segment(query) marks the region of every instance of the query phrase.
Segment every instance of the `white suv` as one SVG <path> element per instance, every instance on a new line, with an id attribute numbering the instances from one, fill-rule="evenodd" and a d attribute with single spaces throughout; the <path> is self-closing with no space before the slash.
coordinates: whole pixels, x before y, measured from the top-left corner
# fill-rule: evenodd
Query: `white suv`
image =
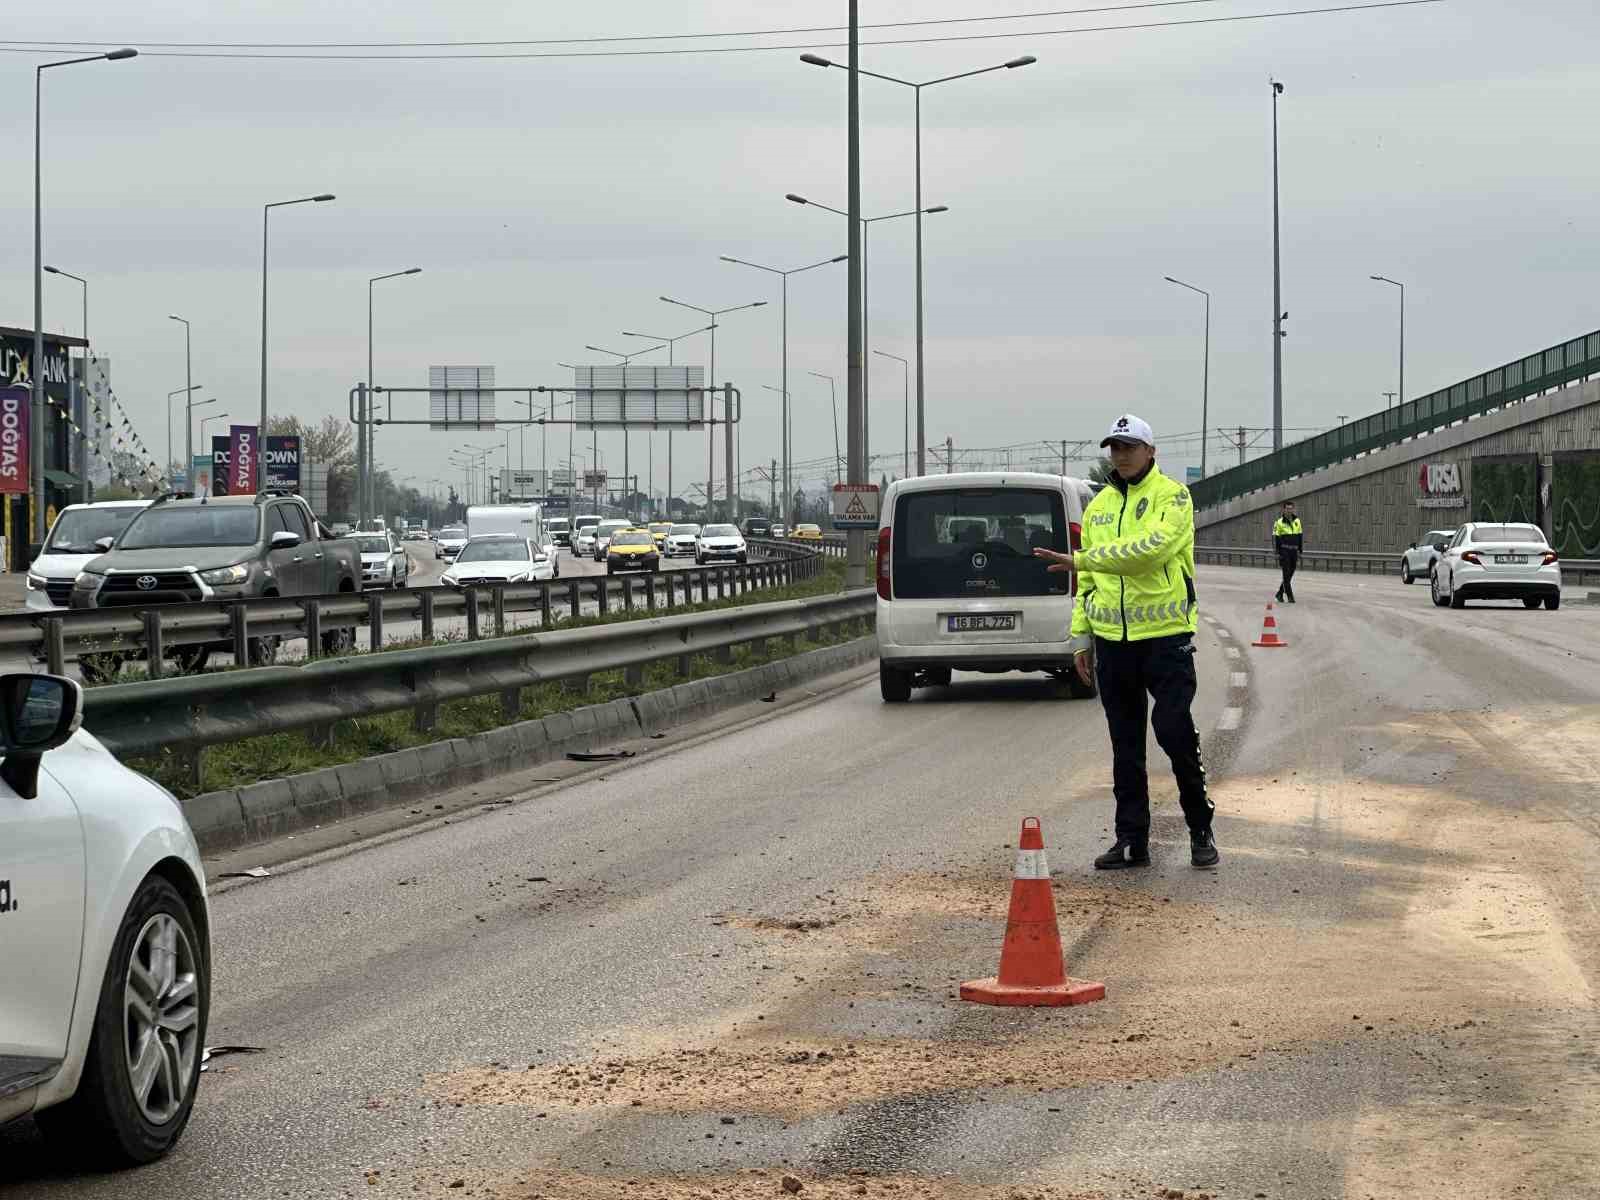
<path id="1" fill-rule="evenodd" d="M 745 541 L 735 525 L 729 524 L 709 524 L 701 527 L 696 539 L 695 552 L 696 563 L 702 566 L 714 561 L 724 561 L 742 563 L 747 562 L 747 549 Z"/>
<path id="2" fill-rule="evenodd" d="M 1402 556 L 1401 581 L 1408 585 L 1418 578 L 1430 578 L 1441 552 L 1437 547 L 1452 540 L 1457 531 L 1453 528 L 1431 530 L 1423 534 L 1422 538 L 1410 546 Z"/>
<path id="3" fill-rule="evenodd" d="M 1075 478 L 1033 473 L 995 472 L 922 476 L 893 482 L 882 500 L 876 571 L 880 690 L 885 701 L 907 701 L 914 686 L 948 686 L 953 670 L 1050 672 L 1076 697 L 1094 694 L 1078 682 L 1072 667 L 1070 628 L 1076 573 L 1049 573 L 1032 552 L 1038 546 L 1061 551 L 1079 547 L 1085 486 Z"/>
<path id="4" fill-rule="evenodd" d="M 59 1137 L 73 1152 L 109 1165 L 151 1162 L 172 1148 L 189 1119 L 198 1084 L 210 998 L 209 920 L 203 871 L 196 843 L 176 800 L 156 784 L 121 765 L 93 736 L 79 729 L 83 695 L 77 682 L 57 676 L 0 675 L 0 1064 L 0 1124 L 31 1114 L 47 1134 Z"/>

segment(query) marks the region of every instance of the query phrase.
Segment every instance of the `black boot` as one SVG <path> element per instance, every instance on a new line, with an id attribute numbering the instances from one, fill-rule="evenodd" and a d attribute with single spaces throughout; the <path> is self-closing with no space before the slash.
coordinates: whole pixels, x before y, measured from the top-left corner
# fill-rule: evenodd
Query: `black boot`
<path id="1" fill-rule="evenodd" d="M 1201 831 L 1191 830 L 1191 863 L 1196 868 L 1214 867 L 1218 864 L 1220 857 L 1212 832 L 1209 828 Z"/>
<path id="2" fill-rule="evenodd" d="M 1094 866 L 1098 869 L 1110 870 L 1149 865 L 1150 860 L 1147 843 L 1125 841 L 1119 838 L 1114 845 L 1094 859 Z"/>

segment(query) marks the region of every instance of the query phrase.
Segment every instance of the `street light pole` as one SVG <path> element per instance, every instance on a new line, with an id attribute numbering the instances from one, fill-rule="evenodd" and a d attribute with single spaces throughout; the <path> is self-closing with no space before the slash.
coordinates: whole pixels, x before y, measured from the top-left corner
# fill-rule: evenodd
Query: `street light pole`
<path id="1" fill-rule="evenodd" d="M 702 313 L 710 319 L 710 390 L 706 394 L 706 411 L 708 441 L 707 522 L 712 516 L 715 448 L 714 437 L 713 396 L 717 383 L 715 367 L 717 317 L 733 312 L 765 306 L 765 300 L 717 310 L 709 310 L 661 295 L 661 301 Z M 735 519 L 732 471 L 733 421 L 732 395 L 724 395 L 725 417 L 728 467 L 727 496 L 730 520 Z"/>
<path id="2" fill-rule="evenodd" d="M 1282 450 L 1283 432 L 1282 341 L 1284 336 L 1281 282 L 1278 123 L 1278 97 L 1284 92 L 1284 85 L 1272 79 L 1273 98 L 1272 121 L 1273 213 L 1273 447 L 1275 452 Z"/>
<path id="3" fill-rule="evenodd" d="M 1202 289 L 1170 276 L 1165 276 L 1165 281 L 1202 295 L 1205 301 L 1204 350 L 1203 365 L 1202 412 L 1201 430 L 1202 436 L 1201 456 L 1201 477 L 1205 478 L 1207 470 L 1208 408 L 1209 362 L 1209 327 L 1210 293 Z"/>
<path id="4" fill-rule="evenodd" d="M 172 400 L 179 395 L 186 395 L 186 421 L 192 419 L 189 415 L 192 411 L 193 405 L 193 392 L 203 385 L 192 385 L 168 391 L 167 399 L 166 427 L 168 448 L 169 472 L 173 454 L 173 442 L 171 426 L 172 410 Z"/>
<path id="5" fill-rule="evenodd" d="M 33 542 L 42 544 L 46 535 L 45 521 L 47 504 L 44 445 L 46 431 L 42 279 L 43 271 L 42 238 L 42 74 L 45 69 L 99 61 L 119 61 L 137 56 L 137 49 L 122 48 L 113 51 L 42 64 L 36 66 L 35 109 L 34 217 L 34 308 L 33 353 L 30 365 L 30 467 L 29 488 L 33 498 L 33 512 L 30 524 Z"/>
<path id="6" fill-rule="evenodd" d="M 835 481 L 842 481 L 843 473 L 843 464 L 840 452 L 839 433 L 839 426 L 835 380 L 833 376 L 813 371 L 808 372 L 817 377 L 827 379 L 830 384 L 830 397 L 833 420 L 836 466 Z"/>
<path id="7" fill-rule="evenodd" d="M 1400 293 L 1399 354 L 1399 380 L 1398 405 L 1403 406 L 1405 402 L 1405 284 L 1380 275 L 1371 275 L 1370 279 L 1397 287 Z"/>
<path id="8" fill-rule="evenodd" d="M 910 471 L 909 396 L 909 362 L 903 357 L 879 350 L 874 349 L 872 353 L 901 362 L 903 369 L 905 400 L 904 423 L 903 432 L 904 440 L 903 477 L 909 478 Z"/>
<path id="9" fill-rule="evenodd" d="M 784 512 L 792 524 L 791 463 L 792 459 L 790 394 L 787 385 L 787 285 L 790 275 L 845 261 L 849 256 L 841 255 L 803 266 L 785 270 L 724 255 L 721 260 L 730 263 L 749 267 L 779 276 L 782 282 L 781 353 L 781 385 L 779 389 L 781 396 L 781 435 Z"/>
<path id="10" fill-rule="evenodd" d="M 870 323 L 868 249 L 870 224 L 919 214 L 924 210 L 907 210 L 899 212 L 861 219 L 862 333 L 863 356 L 870 347 Z M 864 356 L 861 418 L 863 443 L 864 469 L 870 472 L 872 457 L 870 451 L 870 373 L 866 368 Z M 844 211 L 790 192 L 785 198 L 792 202 L 817 208 L 849 218 Z M 945 204 L 926 208 L 927 213 L 940 213 L 949 211 Z"/>
<path id="11" fill-rule="evenodd" d="M 90 502 L 87 462 L 87 449 L 85 429 L 87 424 L 87 398 L 85 389 L 89 355 L 87 320 L 87 280 L 83 278 L 50 265 L 45 265 L 44 271 L 77 281 L 81 285 L 82 299 L 82 336 L 85 343 L 80 359 L 80 377 L 78 381 L 78 395 L 83 398 L 83 411 L 81 421 L 70 411 L 71 404 L 69 396 L 69 418 L 76 427 L 76 436 L 80 474 L 80 501 L 85 504 Z M 171 457 L 170 432 L 170 414 L 169 410 L 169 461 Z"/>
<path id="12" fill-rule="evenodd" d="M 374 394 L 372 389 L 374 383 L 373 286 L 376 282 L 421 273 L 419 266 L 368 278 L 369 297 L 367 385 L 363 404 L 358 414 L 357 443 L 357 529 L 361 528 L 365 519 L 370 513 L 374 498 L 371 493 L 372 473 L 370 468 L 375 455 Z"/>
<path id="13" fill-rule="evenodd" d="M 335 199 L 333 194 L 325 193 L 287 201 L 267 203 L 263 207 L 261 330 L 260 394 L 260 411 L 256 437 L 257 466 L 256 491 L 265 488 L 266 470 L 266 458 L 265 447 L 268 417 L 267 364 L 268 295 L 268 216 L 273 208 L 311 202 L 327 202 Z"/>
<path id="14" fill-rule="evenodd" d="M 174 314 L 169 314 L 167 318 L 179 322 L 185 325 L 185 378 L 188 395 L 186 403 L 186 434 L 185 447 L 186 451 L 185 468 L 186 476 L 193 473 L 193 427 L 191 402 L 193 397 L 191 344 L 190 337 L 190 324 L 188 320 Z M 193 491 L 195 481 L 189 480 Z"/>
<path id="15" fill-rule="evenodd" d="M 922 198 L 921 141 L 920 102 L 923 88 L 1004 69 L 1009 70 L 1034 64 L 1037 60 L 1033 55 L 1026 55 L 1000 64 L 930 80 L 918 82 L 861 70 L 853 58 L 850 67 L 852 77 L 859 74 L 913 88 L 915 100 L 914 108 L 915 212 L 915 279 L 918 443 L 917 474 L 924 475 L 925 409 L 923 266 L 922 215 L 925 211 Z M 841 65 L 813 54 L 803 54 L 800 61 L 811 65 L 829 67 Z"/>

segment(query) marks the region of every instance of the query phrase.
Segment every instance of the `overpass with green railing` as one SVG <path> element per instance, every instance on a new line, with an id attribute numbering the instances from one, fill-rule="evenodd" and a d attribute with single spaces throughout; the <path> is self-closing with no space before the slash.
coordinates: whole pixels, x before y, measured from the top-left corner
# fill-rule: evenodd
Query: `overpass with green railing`
<path id="1" fill-rule="evenodd" d="M 1565 341 L 1458 383 L 1293 444 L 1278 451 L 1193 483 L 1189 488 L 1198 511 L 1469 420 L 1600 373 L 1600 335 L 1599 331 Z"/>

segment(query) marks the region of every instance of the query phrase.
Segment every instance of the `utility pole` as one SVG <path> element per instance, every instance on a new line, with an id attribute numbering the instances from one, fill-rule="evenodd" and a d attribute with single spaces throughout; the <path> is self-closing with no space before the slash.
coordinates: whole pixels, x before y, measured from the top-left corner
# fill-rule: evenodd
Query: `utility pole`
<path id="1" fill-rule="evenodd" d="M 1273 447 L 1274 452 L 1282 450 L 1283 434 L 1282 342 L 1284 336 L 1281 285 L 1278 125 L 1278 97 L 1285 91 L 1282 84 L 1272 79 L 1273 99 L 1272 131 L 1273 135 L 1272 163 L 1273 167 Z"/>
<path id="2" fill-rule="evenodd" d="M 953 438 L 947 436 L 946 443 L 946 458 L 947 474 L 953 473 Z"/>
<path id="3" fill-rule="evenodd" d="M 775 458 L 771 465 L 771 471 L 769 475 L 770 493 L 770 505 L 769 509 L 770 519 L 777 520 L 777 463 Z"/>
<path id="4" fill-rule="evenodd" d="M 1064 438 L 1061 443 L 1061 475 L 1065 476 L 1067 472 L 1067 442 Z"/>
<path id="5" fill-rule="evenodd" d="M 1247 432 L 1244 427 L 1239 427 L 1237 431 L 1237 446 L 1239 458 L 1239 465 L 1243 466 L 1246 460 Z"/>
<path id="6" fill-rule="evenodd" d="M 859 54 L 859 0 L 848 0 L 847 178 L 848 254 L 852 268 L 847 274 L 847 424 L 849 483 L 864 484 L 863 376 L 861 272 L 853 268 L 861 262 L 862 240 L 861 218 Z M 850 529 L 847 533 L 847 587 L 863 587 L 866 583 L 866 538 L 863 529 Z"/>

